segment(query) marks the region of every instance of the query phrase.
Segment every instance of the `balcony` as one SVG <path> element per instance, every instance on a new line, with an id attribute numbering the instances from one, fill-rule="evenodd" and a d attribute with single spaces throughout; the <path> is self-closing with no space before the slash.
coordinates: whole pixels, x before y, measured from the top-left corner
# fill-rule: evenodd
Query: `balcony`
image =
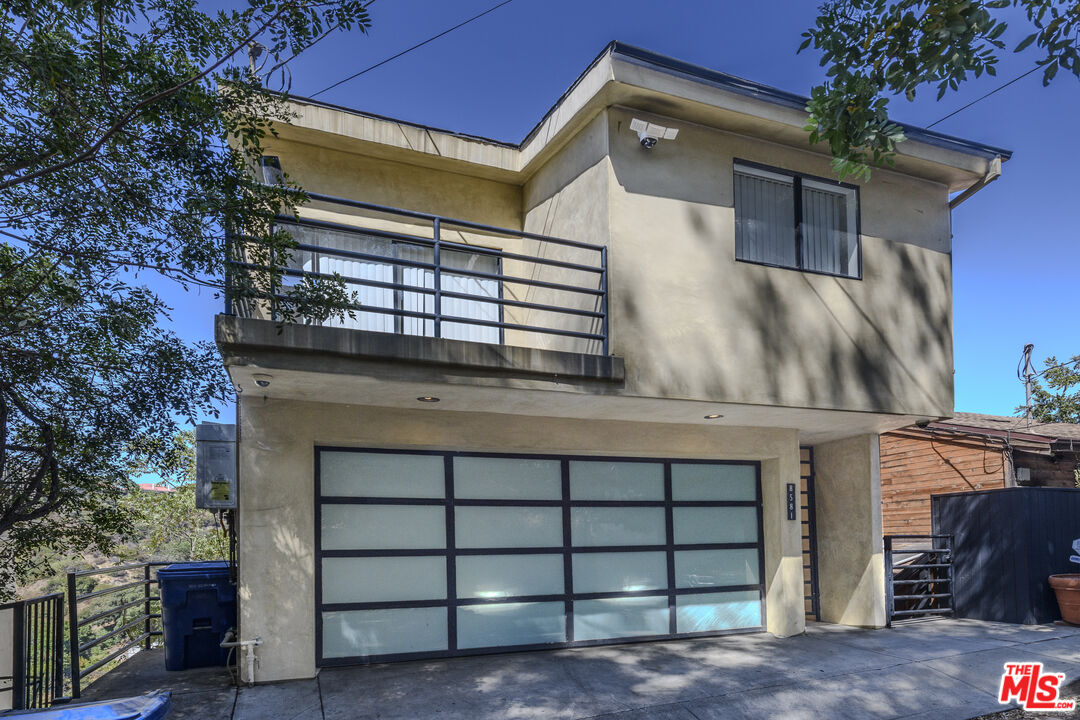
<path id="1" fill-rule="evenodd" d="M 276 304 L 289 302 L 289 290 L 305 277 L 326 280 L 339 277 L 354 300 L 345 319 L 309 320 L 314 324 L 360 330 L 607 355 L 607 247 L 311 193 L 304 218 L 278 216 L 275 227 L 289 231 L 298 244 L 285 271 L 285 284 L 272 290 L 276 303 L 239 303 L 226 309 L 226 314 L 277 320 Z M 237 260 L 233 271 L 259 272 L 261 265 Z"/>
<path id="2" fill-rule="evenodd" d="M 253 350 L 331 355 L 395 364 L 423 364 L 505 374 L 622 382 L 623 362 L 609 354 L 607 250 L 605 246 L 311 193 L 301 217 L 276 217 L 275 228 L 288 231 L 296 244 L 279 281 L 257 295 L 227 302 L 224 318 L 218 319 L 218 342 L 227 360 L 243 354 L 247 365 Z M 301 283 L 340 280 L 349 299 L 344 313 L 309 318 L 286 312 Z M 252 238 L 239 238 L 229 280 L 247 272 L 249 285 L 267 270 L 244 249 L 251 247 Z"/>

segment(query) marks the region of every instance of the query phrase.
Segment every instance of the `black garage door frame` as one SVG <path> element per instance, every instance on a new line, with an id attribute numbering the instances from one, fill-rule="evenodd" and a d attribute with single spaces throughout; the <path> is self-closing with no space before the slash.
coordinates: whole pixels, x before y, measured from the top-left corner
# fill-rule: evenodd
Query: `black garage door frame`
<path id="1" fill-rule="evenodd" d="M 733 460 L 450 451 L 317 445 L 314 449 L 315 645 L 316 667 L 326 667 L 628 643 L 762 632 L 766 624 L 763 510 L 760 461 Z M 327 658 L 323 656 L 323 612 L 339 611 L 447 607 L 448 617 L 448 650 Z M 445 555 L 447 561 L 447 599 L 323 604 L 322 560 L 334 557 L 400 557 Z M 445 506 L 446 547 L 429 549 L 322 550 L 322 506 L 326 504 Z M 322 496 L 320 459 L 322 451 L 435 456 L 444 457 L 445 498 Z M 555 601 L 565 603 L 566 642 L 472 648 L 457 648 L 457 607 L 499 603 Z M 456 590 L 456 561 L 462 555 L 559 554 L 563 556 L 564 592 L 560 594 L 510 596 L 494 598 L 458 598 Z M 563 540 L 562 547 L 455 548 L 455 508 L 466 506 L 561 507 Z M 494 458 L 561 461 L 562 500 L 486 499 L 454 499 L 454 461 L 455 457 Z M 573 608 L 575 600 L 668 596 L 669 634 L 574 641 Z M 667 553 L 667 589 L 581 593 L 573 592 L 572 554 L 622 551 Z M 571 511 L 572 507 L 664 507 L 666 538 L 664 545 L 604 546 L 573 546 L 571 540 Z M 570 463 L 576 461 L 663 464 L 664 500 L 570 500 Z M 759 593 L 761 625 L 725 630 L 677 633 L 676 598 L 680 596 L 753 590 Z M 674 553 L 680 550 L 723 550 L 728 549 L 757 549 L 759 583 L 753 584 L 676 588 Z M 752 507 L 756 509 L 757 543 L 711 543 L 675 544 L 673 510 L 677 507 Z M 750 466 L 754 468 L 756 500 L 672 500 L 672 466 L 677 464 Z"/>

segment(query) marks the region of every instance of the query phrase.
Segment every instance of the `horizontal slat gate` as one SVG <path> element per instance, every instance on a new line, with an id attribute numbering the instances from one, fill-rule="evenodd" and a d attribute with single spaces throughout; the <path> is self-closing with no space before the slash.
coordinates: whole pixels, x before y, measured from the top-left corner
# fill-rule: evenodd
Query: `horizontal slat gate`
<path id="1" fill-rule="evenodd" d="M 884 541 L 887 625 L 891 626 L 895 620 L 937 615 L 953 615 L 952 535 L 886 535 Z"/>

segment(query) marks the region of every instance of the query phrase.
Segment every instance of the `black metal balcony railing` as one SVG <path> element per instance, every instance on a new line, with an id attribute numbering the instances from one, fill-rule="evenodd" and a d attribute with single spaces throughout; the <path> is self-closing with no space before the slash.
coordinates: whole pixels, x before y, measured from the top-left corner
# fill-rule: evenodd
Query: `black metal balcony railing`
<path id="1" fill-rule="evenodd" d="M 288 302 L 289 286 L 303 278 L 326 279 L 338 277 L 359 302 L 349 303 L 352 321 L 311 321 L 344 327 L 532 347 L 563 349 L 607 355 L 609 351 L 607 248 L 597 245 L 308 192 L 313 208 L 332 210 L 334 220 L 279 217 L 276 223 L 291 232 L 297 244 L 291 262 L 283 271 L 283 287 L 270 287 L 270 303 L 226 299 L 226 314 L 278 319 L 277 303 Z M 234 236 L 235 259 L 230 263 L 229 283 L 236 272 L 257 273 L 268 269 L 244 256 L 243 245 L 254 241 L 251 237 Z"/>
<path id="2" fill-rule="evenodd" d="M 11 676 L 0 677 L 4 691 L 10 692 L 10 703 L 13 710 L 48 708 L 63 692 L 64 626 L 62 592 L 29 599 L 0 605 L 0 610 L 11 612 L 12 645 L 10 649 Z"/>

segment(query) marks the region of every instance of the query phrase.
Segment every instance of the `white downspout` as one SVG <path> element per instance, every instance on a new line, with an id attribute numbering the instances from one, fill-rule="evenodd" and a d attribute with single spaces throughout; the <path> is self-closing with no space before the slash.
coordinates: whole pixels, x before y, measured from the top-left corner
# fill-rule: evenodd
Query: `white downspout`
<path id="1" fill-rule="evenodd" d="M 972 196 L 984 187 L 1000 177 L 1002 158 L 998 156 L 989 161 L 986 175 L 949 202 L 949 206 L 950 210 L 954 209 L 960 204 Z"/>

